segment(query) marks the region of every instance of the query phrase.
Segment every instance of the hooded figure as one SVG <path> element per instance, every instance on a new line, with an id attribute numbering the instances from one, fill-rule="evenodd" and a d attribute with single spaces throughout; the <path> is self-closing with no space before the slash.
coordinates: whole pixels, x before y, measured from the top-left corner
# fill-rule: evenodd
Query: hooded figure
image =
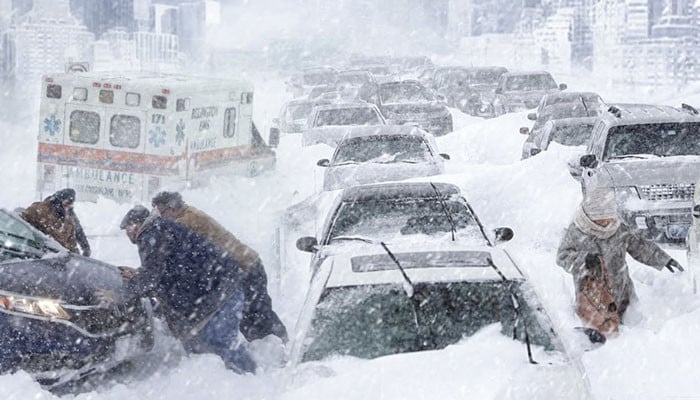
<path id="1" fill-rule="evenodd" d="M 53 238 L 64 247 L 72 252 L 79 253 L 78 244 L 82 251 L 82 255 L 89 257 L 91 253 L 89 243 L 78 218 L 73 209 L 73 205 L 75 201 L 76 193 L 73 189 L 67 188 L 58 191 L 40 202 L 36 202 L 31 205 L 21 213 L 21 217 L 27 222 L 42 232 Z"/>
<path id="2" fill-rule="evenodd" d="M 600 300 L 600 306 L 609 309 L 611 301 L 620 321 L 631 301 L 636 301 L 636 295 L 625 259 L 626 253 L 638 261 L 659 270 L 665 267 L 672 272 L 676 269 L 682 272 L 683 268 L 656 244 L 643 238 L 639 233 L 622 222 L 618 216 L 614 192 L 607 188 L 598 188 L 586 194 L 560 244 L 557 255 L 557 264 L 572 275 L 578 292 L 586 288 L 597 287 L 595 296 Z M 602 293 L 607 290 L 611 293 L 610 300 Z M 608 281 L 604 284 L 597 284 L 599 280 Z"/>
<path id="3" fill-rule="evenodd" d="M 240 269 L 237 263 L 202 236 L 184 226 L 149 213 L 143 206 L 136 206 L 126 214 L 120 226 L 132 242 L 138 246 L 141 266 L 125 285 L 123 296 L 126 302 L 135 302 L 142 297 L 156 297 L 160 302 L 162 313 L 172 333 L 181 340 L 186 350 L 196 353 L 214 353 L 222 358 L 226 367 L 239 373 L 255 371 L 255 364 L 238 336 L 240 317 L 244 302 L 244 294 L 240 286 Z"/>

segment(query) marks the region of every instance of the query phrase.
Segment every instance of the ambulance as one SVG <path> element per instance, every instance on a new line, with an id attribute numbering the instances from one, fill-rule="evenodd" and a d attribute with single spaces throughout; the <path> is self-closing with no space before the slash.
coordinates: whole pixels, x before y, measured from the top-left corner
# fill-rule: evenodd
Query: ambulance
<path id="1" fill-rule="evenodd" d="M 121 202 L 142 201 L 148 203 L 153 195 L 164 188 L 177 189 L 206 183 L 211 176 L 256 175 L 275 166 L 275 152 L 266 145 L 252 122 L 253 84 L 243 81 L 176 75 L 121 75 L 117 73 L 86 72 L 82 73 L 60 73 L 43 76 L 42 81 L 39 124 L 37 190 L 40 199 L 61 188 L 70 187 L 76 190 L 78 200 L 94 201 L 101 196 Z"/>

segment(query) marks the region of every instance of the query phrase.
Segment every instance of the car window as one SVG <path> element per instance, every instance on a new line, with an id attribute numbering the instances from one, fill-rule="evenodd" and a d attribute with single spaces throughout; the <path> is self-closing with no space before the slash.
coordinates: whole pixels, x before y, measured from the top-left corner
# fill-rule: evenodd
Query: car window
<path id="1" fill-rule="evenodd" d="M 605 146 L 604 159 L 629 155 L 675 156 L 684 155 L 700 155 L 700 122 L 688 122 L 686 123 L 669 123 L 647 124 L 614 126 L 609 129 Z"/>
<path id="2" fill-rule="evenodd" d="M 317 114 L 314 124 L 315 127 L 332 126 L 357 125 L 380 125 L 382 122 L 377 112 L 373 108 L 365 107 L 359 107 L 355 108 L 345 108 L 324 110 L 320 110 Z"/>
<path id="3" fill-rule="evenodd" d="M 544 90 L 556 89 L 557 87 L 556 83 L 550 75 L 546 74 L 534 74 L 532 75 L 517 75 L 508 77 L 505 83 L 505 90 L 510 91 L 521 91 Z"/>
<path id="4" fill-rule="evenodd" d="M 342 203 L 335 215 L 329 230 L 325 243 L 330 243 L 336 236 L 360 236 L 368 238 L 379 238 L 384 239 L 419 234 L 425 235 L 444 234 L 451 231 L 450 217 L 454 223 L 457 233 L 462 233 L 475 238 L 481 244 L 488 244 L 487 240 L 483 235 L 478 224 L 466 205 L 454 198 L 446 199 L 445 205 L 449 211 L 450 218 L 445 212 L 441 203 L 437 198 L 403 199 L 390 199 L 367 200 Z"/>
<path id="5" fill-rule="evenodd" d="M 6 235 L 12 237 L 26 239 L 34 242 L 37 238 L 34 232 L 28 226 L 17 219 L 18 217 L 11 216 L 4 211 L 0 211 L 0 231 Z"/>
<path id="6" fill-rule="evenodd" d="M 549 136 L 549 142 L 555 142 L 567 146 L 579 146 L 586 145 L 590 139 L 593 127 L 593 124 L 587 123 L 585 124 L 559 125 L 554 126 L 553 130 Z"/>
<path id="7" fill-rule="evenodd" d="M 381 102 L 385 104 L 398 103 L 416 103 L 429 102 L 433 100 L 433 98 L 422 86 L 415 84 L 403 84 L 399 85 L 393 84 L 391 85 L 382 85 L 380 88 L 380 96 Z"/>
<path id="8" fill-rule="evenodd" d="M 523 293 L 518 282 L 500 282 L 471 282 L 423 283 L 421 293 L 426 297 L 415 308 L 402 285 L 369 285 L 326 289 L 316 307 L 310 328 L 304 340 L 303 361 L 319 360 L 334 355 L 343 355 L 369 359 L 386 355 L 444 348 L 474 334 L 483 328 L 500 322 L 502 334 L 512 338 L 514 324 L 518 324 L 516 329 L 517 339 L 524 342 L 526 329 L 531 344 L 550 350 L 555 349 L 555 343 L 549 330 L 542 322 L 537 305 L 529 305 L 527 293 Z M 519 300 L 520 314 L 518 319 L 511 293 L 511 288 Z"/>
<path id="9" fill-rule="evenodd" d="M 352 138 L 344 141 L 339 145 L 332 162 L 334 165 L 351 162 L 372 162 L 381 163 L 404 162 L 410 161 L 415 162 L 422 162 L 431 159 L 431 153 L 427 144 L 423 138 L 419 136 L 397 135 L 372 135 L 370 136 Z"/>

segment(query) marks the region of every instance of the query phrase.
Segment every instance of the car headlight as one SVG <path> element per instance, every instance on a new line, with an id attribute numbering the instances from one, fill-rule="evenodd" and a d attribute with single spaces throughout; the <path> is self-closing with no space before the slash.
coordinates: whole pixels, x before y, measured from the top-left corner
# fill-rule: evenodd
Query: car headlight
<path id="1" fill-rule="evenodd" d="M 34 298 L 26 297 L 12 294 L 0 293 L 0 309 L 4 309 L 13 312 L 26 314 L 54 319 L 62 319 L 69 320 L 70 316 L 63 308 L 59 302 L 55 300 Z"/>

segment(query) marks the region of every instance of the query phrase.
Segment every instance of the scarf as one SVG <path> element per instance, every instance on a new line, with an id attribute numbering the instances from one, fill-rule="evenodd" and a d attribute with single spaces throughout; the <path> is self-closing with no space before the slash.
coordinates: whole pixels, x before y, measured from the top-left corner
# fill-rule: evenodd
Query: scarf
<path id="1" fill-rule="evenodd" d="M 618 217 L 606 227 L 601 226 L 595 223 L 590 219 L 581 206 L 580 206 L 574 217 L 574 223 L 578 229 L 585 233 L 601 239 L 607 239 L 613 236 L 617 231 L 620 225 L 620 221 Z"/>

